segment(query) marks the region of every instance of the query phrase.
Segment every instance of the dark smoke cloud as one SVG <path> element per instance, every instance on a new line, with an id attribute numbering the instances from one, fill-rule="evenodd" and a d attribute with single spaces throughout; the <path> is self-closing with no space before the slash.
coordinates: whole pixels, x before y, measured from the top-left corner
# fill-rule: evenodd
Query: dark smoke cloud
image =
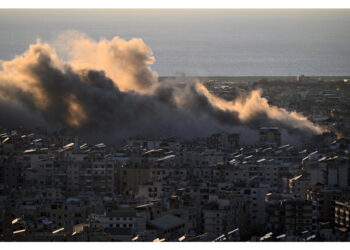
<path id="1" fill-rule="evenodd" d="M 3 62 L 3 70 L 0 74 L 0 125 L 5 126 L 23 125 L 27 127 L 42 126 L 49 128 L 70 127 L 79 134 L 91 139 L 102 140 L 108 143 L 114 143 L 125 137 L 135 135 L 180 135 L 186 137 L 205 136 L 222 131 L 243 133 L 245 139 L 256 136 L 256 129 L 261 126 L 276 125 L 290 131 L 305 133 L 317 133 L 319 129 L 302 116 L 268 105 L 265 99 L 257 91 L 244 99 L 238 98 L 233 101 L 227 101 L 214 96 L 207 91 L 203 85 L 193 82 L 182 85 L 171 82 L 158 82 L 155 74 L 149 67 L 151 54 L 150 50 L 140 39 L 128 41 L 116 38 L 109 42 L 104 40 L 99 43 L 94 42 L 89 39 L 80 37 L 76 40 L 70 40 L 72 58 L 66 62 L 60 59 L 50 45 L 39 43 L 30 46 L 27 52 L 11 61 Z M 95 68 L 92 60 L 93 55 L 99 58 Z"/>

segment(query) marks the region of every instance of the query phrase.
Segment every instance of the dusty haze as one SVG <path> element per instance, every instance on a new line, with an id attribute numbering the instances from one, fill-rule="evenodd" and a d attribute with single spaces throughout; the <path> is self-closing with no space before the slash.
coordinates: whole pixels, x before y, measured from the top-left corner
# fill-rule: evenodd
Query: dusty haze
<path id="1" fill-rule="evenodd" d="M 319 75 L 342 76 L 350 75 L 350 51 L 348 47 L 350 40 L 350 10 L 344 9 L 272 9 L 184 9 L 152 9 L 54 9 L 10 10 L 2 9 L 0 13 L 0 59 L 9 60 L 26 49 L 29 44 L 34 42 L 37 37 L 47 40 L 54 40 L 57 35 L 69 29 L 79 30 L 91 37 L 97 39 L 104 37 L 110 40 L 116 35 L 128 40 L 134 38 L 142 38 L 152 49 L 157 60 L 152 67 L 160 76 L 171 76 L 180 73 L 198 76 L 258 76 Z"/>
<path id="2" fill-rule="evenodd" d="M 5 126 L 15 126 L 22 125 L 26 127 L 42 126 L 54 129 L 68 126 L 87 138 L 106 140 L 111 143 L 127 136 L 140 135 L 156 136 L 178 135 L 186 137 L 205 136 L 215 132 L 240 132 L 248 142 L 256 140 L 256 131 L 262 126 L 278 126 L 291 135 L 313 135 L 322 131 L 300 114 L 269 105 L 266 99 L 262 97 L 260 91 L 253 91 L 247 96 L 227 101 L 213 95 L 198 81 L 189 82 L 184 86 L 172 81 L 159 83 L 157 73 L 150 68 L 155 59 L 151 50 L 141 38 L 125 40 L 117 36 L 110 40 L 103 39 L 96 41 L 77 31 L 69 31 L 59 36 L 55 43 L 50 44 L 39 41 L 29 46 L 27 51 L 11 60 L 2 62 L 2 70 L 0 74 L 0 101 L 1 123 Z M 64 60 L 58 56 L 56 50 L 63 50 L 66 59 Z"/>

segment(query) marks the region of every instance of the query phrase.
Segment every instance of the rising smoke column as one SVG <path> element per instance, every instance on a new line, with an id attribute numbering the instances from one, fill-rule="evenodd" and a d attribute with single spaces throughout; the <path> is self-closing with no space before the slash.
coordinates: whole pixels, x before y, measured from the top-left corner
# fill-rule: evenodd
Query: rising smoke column
<path id="1" fill-rule="evenodd" d="M 247 97 L 239 97 L 235 100 L 229 101 L 219 98 L 210 93 L 202 84 L 198 84 L 197 86 L 208 99 L 211 104 L 221 110 L 225 110 L 237 113 L 240 121 L 248 126 L 256 127 L 256 125 L 263 124 L 271 126 L 277 126 L 291 130 L 300 130 L 305 132 L 308 134 L 314 134 L 321 133 L 321 129 L 316 126 L 305 117 L 294 111 L 290 112 L 285 109 L 270 105 L 267 99 L 261 96 L 262 90 L 260 89 L 251 91 Z"/>
<path id="2" fill-rule="evenodd" d="M 11 117 L 13 121 L 9 123 L 7 115 L 2 116 L 0 122 L 5 125 L 43 126 L 50 127 L 68 126 L 91 137 L 98 135 L 111 140 L 115 138 L 139 134 L 146 135 L 191 135 L 198 136 L 202 134 L 212 133 L 225 127 L 218 124 L 211 122 L 209 117 L 203 116 L 194 117 L 192 113 L 182 110 L 175 106 L 165 105 L 152 95 L 141 94 L 134 91 L 130 92 L 120 91 L 116 83 L 106 76 L 103 71 L 87 70 L 73 70 L 69 63 L 61 61 L 53 49 L 47 44 L 39 43 L 30 46 L 27 52 L 11 61 L 3 63 L 3 70 L 0 74 L 1 112 L 12 108 L 14 114 L 18 114 L 15 118 Z"/>
<path id="3" fill-rule="evenodd" d="M 288 131 L 309 134 L 319 133 L 321 131 L 304 117 L 294 112 L 290 112 L 268 104 L 259 91 L 253 91 L 246 97 L 238 97 L 234 100 L 227 101 L 213 95 L 199 82 L 190 82 L 184 86 L 171 82 L 158 83 L 157 74 L 149 68 L 154 59 L 151 51 L 141 39 L 124 40 L 116 37 L 109 41 L 104 39 L 98 42 L 76 32 L 70 32 L 60 37 L 58 44 L 64 48 L 67 59 L 63 60 L 58 56 L 54 47 L 46 43 L 39 42 L 30 46 L 26 52 L 10 61 L 2 62 L 2 70 L 0 74 L 0 114 L 5 113 L 9 110 L 16 115 L 0 117 L 0 124 L 4 126 L 22 125 L 27 126 L 44 126 L 50 128 L 69 127 L 90 138 L 108 139 L 112 142 L 126 136 L 137 135 L 179 135 L 187 137 L 196 136 L 206 136 L 212 133 L 223 131 L 233 132 L 237 131 L 250 134 L 261 126 L 269 125 L 282 127 Z"/>
<path id="4" fill-rule="evenodd" d="M 104 71 L 107 77 L 111 78 L 121 91 L 127 91 L 134 90 L 143 93 L 148 92 L 158 80 L 158 74 L 150 69 L 150 65 L 155 62 L 151 49 L 144 43 L 142 39 L 134 38 L 128 41 L 115 37 L 110 40 L 102 39 L 97 42 L 91 39 L 85 35 L 79 32 L 70 30 L 60 35 L 56 42 L 56 47 L 69 58 L 69 65 L 75 70 L 85 70 L 87 69 Z"/>

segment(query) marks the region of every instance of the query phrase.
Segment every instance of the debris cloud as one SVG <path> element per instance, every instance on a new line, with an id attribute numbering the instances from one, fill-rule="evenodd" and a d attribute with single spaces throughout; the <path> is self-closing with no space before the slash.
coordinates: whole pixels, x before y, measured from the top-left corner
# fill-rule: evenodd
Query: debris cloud
<path id="1" fill-rule="evenodd" d="M 321 133 L 320 129 L 300 114 L 269 105 L 267 100 L 261 96 L 261 91 L 252 91 L 247 97 L 237 96 L 234 100 L 228 101 L 211 94 L 201 82 L 191 81 L 185 84 L 168 81 L 159 82 L 157 74 L 150 67 L 154 60 L 151 49 L 140 39 L 124 40 L 118 37 L 108 40 L 95 41 L 80 33 L 71 31 L 61 36 L 54 45 L 38 41 L 30 46 L 26 52 L 9 61 L 2 61 L 0 75 L 0 126 L 46 127 L 52 130 L 65 127 L 69 127 L 78 133 L 92 139 L 104 139 L 108 143 L 112 143 L 127 136 L 140 135 L 158 136 L 163 135 L 178 135 L 186 137 L 206 136 L 216 132 L 241 132 L 247 140 L 256 140 L 256 131 L 262 126 L 278 126 L 290 133 L 311 134 Z M 63 57 L 56 52 L 65 53 Z"/>

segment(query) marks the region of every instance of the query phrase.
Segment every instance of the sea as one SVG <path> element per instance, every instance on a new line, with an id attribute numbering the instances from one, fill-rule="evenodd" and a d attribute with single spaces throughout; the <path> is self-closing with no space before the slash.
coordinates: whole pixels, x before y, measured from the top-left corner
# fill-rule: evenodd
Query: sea
<path id="1" fill-rule="evenodd" d="M 45 41 L 52 42 L 63 32 L 69 30 L 76 30 L 84 33 L 96 40 L 103 38 L 112 39 L 115 35 L 125 39 L 142 38 L 152 50 L 156 61 L 151 67 L 161 76 L 175 76 L 179 75 L 198 76 L 293 76 L 302 74 L 312 76 L 345 76 L 350 75 L 350 10 L 342 9 L 311 10 L 299 9 L 141 9 L 35 9 L 29 10 L 19 9 L 15 10 L 1 9 L 0 14 L 0 60 L 8 60 L 22 53 L 39 38 Z"/>

